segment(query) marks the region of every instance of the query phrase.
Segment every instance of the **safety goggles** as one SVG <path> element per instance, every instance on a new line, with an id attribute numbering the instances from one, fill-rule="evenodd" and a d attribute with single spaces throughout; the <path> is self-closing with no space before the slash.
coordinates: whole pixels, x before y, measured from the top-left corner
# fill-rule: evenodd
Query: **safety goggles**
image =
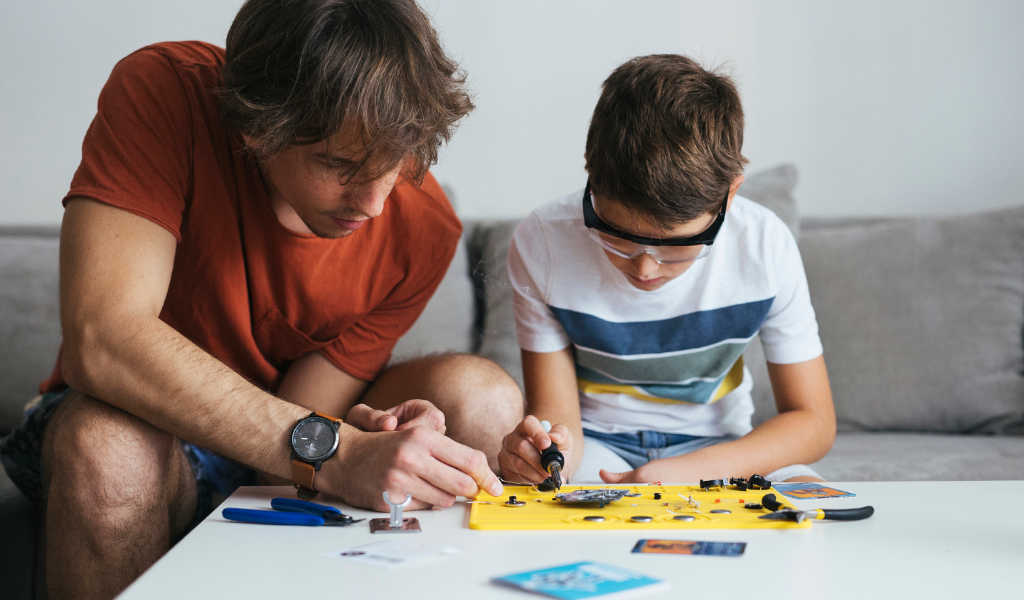
<path id="1" fill-rule="evenodd" d="M 679 264 L 693 262 L 707 256 L 724 222 L 728 200 L 728 191 L 715 220 L 707 229 L 697 235 L 680 238 L 652 238 L 631 234 L 614 227 L 599 218 L 594 208 L 590 182 L 588 180 L 583 197 L 584 223 L 589 230 L 588 235 L 605 250 L 623 258 L 634 259 L 645 253 L 652 257 L 659 264 Z"/>

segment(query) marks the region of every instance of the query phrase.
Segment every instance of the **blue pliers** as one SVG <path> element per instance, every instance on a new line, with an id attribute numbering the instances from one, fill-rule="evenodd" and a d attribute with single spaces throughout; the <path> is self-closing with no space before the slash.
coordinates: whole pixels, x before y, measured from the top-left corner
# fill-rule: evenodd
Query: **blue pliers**
<path id="1" fill-rule="evenodd" d="M 285 498 L 274 498 L 271 502 L 271 507 L 275 510 L 260 510 L 233 508 L 227 508 L 222 511 L 222 516 L 229 520 L 250 523 L 284 525 L 317 526 L 325 525 L 332 526 L 347 526 L 364 520 L 355 518 L 344 514 L 336 508 L 302 500 Z"/>

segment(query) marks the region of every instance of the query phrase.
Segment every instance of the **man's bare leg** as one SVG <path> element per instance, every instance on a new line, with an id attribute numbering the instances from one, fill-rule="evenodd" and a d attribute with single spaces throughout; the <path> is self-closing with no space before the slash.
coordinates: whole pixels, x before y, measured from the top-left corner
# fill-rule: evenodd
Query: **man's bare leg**
<path id="1" fill-rule="evenodd" d="M 48 489 L 45 520 L 46 576 L 50 600 L 69 598 L 112 599 L 166 552 L 189 525 L 196 509 L 197 491 L 193 473 L 178 440 L 142 420 L 108 404 L 78 393 L 64 399 L 46 428 L 43 451 L 44 481 Z"/>
<path id="2" fill-rule="evenodd" d="M 372 383 L 360 401 L 374 408 L 384 410 L 411 399 L 424 399 L 429 401 L 445 414 L 446 435 L 456 441 L 485 453 L 491 467 L 496 473 L 501 473 L 496 459 L 504 436 L 515 428 L 524 415 L 524 399 L 521 391 L 512 378 L 494 362 L 478 356 L 458 354 L 447 354 L 424 357 L 389 367 Z"/>

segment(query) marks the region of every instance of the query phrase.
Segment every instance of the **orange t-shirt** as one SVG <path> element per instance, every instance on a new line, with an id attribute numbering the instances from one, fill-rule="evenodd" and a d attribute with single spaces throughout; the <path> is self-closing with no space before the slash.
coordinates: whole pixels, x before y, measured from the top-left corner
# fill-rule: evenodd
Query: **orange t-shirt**
<path id="1" fill-rule="evenodd" d="M 242 137 L 226 129 L 220 117 L 217 96 L 225 50 L 202 42 L 160 43 L 135 52 L 117 64 L 99 97 L 98 113 L 85 136 L 82 161 L 66 198 L 86 197 L 152 220 L 172 233 L 178 241 L 168 294 L 159 318 L 237 372 L 265 389 L 276 390 L 290 361 L 317 349 L 342 371 L 362 380 L 373 380 L 388 360 L 395 343 L 412 325 L 439 284 L 459 242 L 461 226 L 441 188 L 429 173 L 420 187 L 401 182 L 388 197 L 383 213 L 343 239 L 329 240 L 292 232 L 280 224 L 271 208 L 254 161 L 242 152 Z M 58 363 L 52 376 L 40 386 L 43 392 L 66 388 Z"/>

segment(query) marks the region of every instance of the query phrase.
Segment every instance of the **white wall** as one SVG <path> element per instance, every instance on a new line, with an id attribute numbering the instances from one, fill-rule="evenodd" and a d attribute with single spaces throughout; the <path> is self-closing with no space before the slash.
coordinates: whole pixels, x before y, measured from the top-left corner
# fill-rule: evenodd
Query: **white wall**
<path id="1" fill-rule="evenodd" d="M 798 194 L 805 215 L 954 214 L 1024 202 L 1016 177 L 1024 162 L 1024 3 L 1016 1 L 725 2 L 571 0 L 499 2 L 474 0 L 420 0 L 433 16 L 447 46 L 469 72 L 478 108 L 463 124 L 434 173 L 455 189 L 463 217 L 523 216 L 541 203 L 583 186 L 582 154 L 588 120 L 604 77 L 622 61 L 640 54 L 681 52 L 711 64 L 730 63 L 747 111 L 746 154 L 753 170 L 786 161 L 796 162 L 802 174 Z M 80 141 L 94 113 L 96 96 L 115 61 L 136 48 L 163 39 L 200 39 L 221 44 L 240 0 L 129 0 L 22 2 L 4 1 L 0 31 L 0 223 L 59 223 L 61 198 L 80 159 Z"/>

